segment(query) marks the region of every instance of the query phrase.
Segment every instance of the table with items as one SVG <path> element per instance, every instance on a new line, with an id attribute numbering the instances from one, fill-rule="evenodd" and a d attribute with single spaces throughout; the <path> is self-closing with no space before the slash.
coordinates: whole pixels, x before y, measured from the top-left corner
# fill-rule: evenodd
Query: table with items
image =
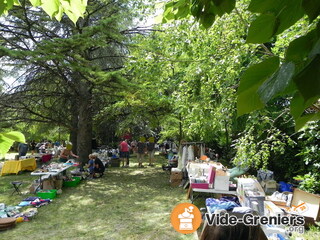
<path id="1" fill-rule="evenodd" d="M 190 184 L 189 193 L 190 199 L 193 203 L 195 199 L 204 194 L 215 194 L 232 195 L 236 195 L 236 189 L 235 184 L 230 184 L 230 178 L 229 174 L 227 170 L 221 163 L 215 162 L 203 163 L 189 162 L 186 168 L 188 175 Z"/>
<path id="2" fill-rule="evenodd" d="M 37 188 L 35 191 L 41 187 L 44 179 L 48 179 L 61 174 L 62 175 L 66 175 L 66 170 L 74 166 L 71 164 L 67 164 L 69 165 L 63 164 L 51 164 L 48 168 L 44 169 L 40 169 L 31 173 L 32 176 L 39 176 L 39 184 Z"/>
<path id="3" fill-rule="evenodd" d="M 15 160 L 11 160 L 5 161 L 0 174 L 2 176 L 5 174 L 17 174 L 21 171 L 27 170 L 30 171 L 34 171 L 36 168 L 37 167 L 35 158 L 28 158 L 30 159 Z"/>

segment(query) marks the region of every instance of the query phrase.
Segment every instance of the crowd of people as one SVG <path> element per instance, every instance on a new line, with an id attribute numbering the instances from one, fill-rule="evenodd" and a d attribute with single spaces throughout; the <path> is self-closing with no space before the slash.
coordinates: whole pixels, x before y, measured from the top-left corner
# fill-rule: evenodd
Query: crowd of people
<path id="1" fill-rule="evenodd" d="M 36 153 L 44 154 L 47 153 L 56 153 L 58 156 L 59 151 L 63 149 L 63 148 L 66 144 L 64 140 L 61 144 L 60 141 L 56 141 L 44 140 L 37 142 L 34 140 L 32 140 L 26 143 L 19 143 L 17 147 L 18 152 L 19 154 L 19 158 L 27 155 L 28 151 L 32 151 L 31 152 L 32 155 Z"/>
<path id="2" fill-rule="evenodd" d="M 173 141 L 167 140 L 159 145 L 156 141 L 154 137 L 145 137 L 143 136 L 136 140 L 129 141 L 129 139 L 124 139 L 118 144 L 119 156 L 123 167 L 129 167 L 130 163 L 130 154 L 136 153 L 139 168 L 144 168 L 146 164 L 152 167 L 155 163 L 155 151 L 159 151 L 165 153 L 172 151 L 177 152 L 177 145 Z M 78 158 L 80 157 L 72 152 L 72 144 L 68 142 L 64 141 L 57 141 L 43 140 L 39 142 L 33 140 L 26 143 L 19 143 L 18 148 L 19 158 L 27 155 L 28 151 L 31 151 L 32 154 L 38 153 L 43 154 L 51 154 L 58 158 L 60 162 L 66 163 L 70 159 Z M 103 162 L 99 159 L 96 153 L 93 153 L 88 156 L 88 161 L 86 167 L 90 173 L 90 177 L 93 178 L 97 175 L 100 177 L 103 176 L 105 169 Z"/>
<path id="3" fill-rule="evenodd" d="M 130 152 L 135 153 L 137 154 L 138 164 L 139 169 L 144 167 L 143 163 L 145 162 L 145 157 L 147 154 L 149 163 L 148 166 L 154 166 L 154 162 L 155 160 L 154 156 L 155 152 L 158 147 L 158 146 L 155 141 L 155 137 L 149 137 L 147 140 L 145 137 L 141 137 L 140 136 L 139 141 L 135 141 L 135 140 L 129 143 L 128 139 L 124 139 L 119 145 L 120 157 L 122 163 L 122 167 L 129 167 L 129 164 Z"/>

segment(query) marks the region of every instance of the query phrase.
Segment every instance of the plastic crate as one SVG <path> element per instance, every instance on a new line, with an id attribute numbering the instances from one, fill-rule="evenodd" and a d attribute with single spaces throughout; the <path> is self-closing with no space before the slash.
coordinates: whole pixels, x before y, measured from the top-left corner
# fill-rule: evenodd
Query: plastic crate
<path id="1" fill-rule="evenodd" d="M 65 181 L 63 182 L 63 186 L 68 187 L 76 187 L 79 183 L 81 179 L 80 177 L 72 177 L 72 181 Z"/>
<path id="2" fill-rule="evenodd" d="M 120 159 L 111 159 L 111 167 L 120 167 Z"/>
<path id="3" fill-rule="evenodd" d="M 51 189 L 53 190 L 41 190 L 37 192 L 37 196 L 43 199 L 54 199 L 56 196 L 57 190 L 55 189 Z"/>
<path id="4" fill-rule="evenodd" d="M 80 182 L 82 178 L 79 176 L 74 176 L 71 178 L 76 180 L 77 182 L 78 180 L 78 184 Z"/>

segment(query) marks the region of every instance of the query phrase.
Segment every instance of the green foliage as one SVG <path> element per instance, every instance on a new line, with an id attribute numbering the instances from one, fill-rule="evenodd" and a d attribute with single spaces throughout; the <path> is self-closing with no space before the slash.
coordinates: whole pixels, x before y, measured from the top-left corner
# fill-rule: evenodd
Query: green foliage
<path id="1" fill-rule="evenodd" d="M 267 59 L 263 62 L 252 66 L 248 68 L 246 72 L 244 73 L 240 82 L 240 85 L 238 89 L 238 99 L 237 104 L 238 116 L 248 113 L 254 110 L 262 108 L 264 105 L 259 96 L 257 92 L 259 87 L 275 70 L 279 64 L 279 60 L 276 56 L 271 58 Z"/>
<path id="2" fill-rule="evenodd" d="M 302 181 L 300 185 L 305 190 L 312 193 L 320 193 L 320 173 L 319 175 L 320 169 L 320 150 L 319 146 L 320 138 L 320 134 L 318 122 L 310 122 L 300 133 L 298 139 L 300 140 L 301 148 L 300 152 L 296 156 L 301 158 L 304 162 L 307 168 L 308 173 L 304 175 L 297 176 L 296 179 Z"/>
<path id="3" fill-rule="evenodd" d="M 12 131 L 8 132 L 4 132 L 0 133 L 0 157 L 5 155 L 9 150 L 12 145 L 15 141 L 24 143 L 25 142 L 25 138 L 23 134 L 20 132 L 15 131 Z"/>
<path id="4" fill-rule="evenodd" d="M 285 59 L 280 61 L 277 67 L 272 67 L 267 64 L 268 60 L 264 59 L 262 63 L 256 67 L 254 65 L 247 69 L 248 73 L 244 74 L 240 84 L 238 101 L 237 106 L 239 116 L 261 108 L 273 98 L 290 94 L 299 100 L 293 99 L 291 106 L 296 125 L 296 130 L 299 130 L 306 122 L 319 119 L 319 114 L 307 112 L 308 108 L 318 100 L 320 96 L 319 81 L 320 72 L 319 68 L 320 60 L 320 29 L 319 25 L 313 30 L 319 19 L 320 9 L 320 1 L 310 0 L 264 0 L 236 1 L 240 4 L 235 7 L 235 1 L 207 1 L 201 0 L 195 1 L 181 0 L 177 2 L 173 1 L 166 4 L 166 8 L 162 18 L 165 23 L 170 19 L 180 19 L 192 15 L 204 28 L 208 29 L 217 20 L 216 16 L 222 16 L 226 13 L 230 13 L 236 8 L 237 13 L 240 6 L 244 3 L 249 2 L 248 10 L 254 14 L 260 15 L 251 17 L 246 40 L 247 43 L 254 43 L 263 44 L 270 41 L 280 35 L 288 29 L 295 28 L 295 24 L 305 16 L 308 16 L 311 28 L 308 27 L 309 32 L 304 32 L 305 36 L 295 36 L 296 40 L 292 39 L 287 51 Z M 269 73 L 263 78 L 250 81 L 247 79 L 246 74 L 252 75 L 259 74 L 260 67 L 264 68 Z M 189 15 L 183 16 L 175 9 L 182 4 L 187 4 L 189 7 Z M 263 45 L 265 50 L 268 55 L 274 54 Z M 245 26 L 247 21 L 242 21 Z"/>
<path id="5" fill-rule="evenodd" d="M 55 17 L 58 21 L 60 21 L 64 12 L 75 24 L 79 18 L 84 16 L 85 11 L 87 6 L 87 0 L 30 0 L 31 4 L 35 7 L 41 7 L 51 18 Z M 0 4 L 0 15 L 4 14 L 8 14 L 8 11 L 15 5 L 19 6 L 21 3 L 17 0 L 7 0 L 5 1 L 1 1 Z M 25 4 L 23 0 L 22 4 Z"/>
<path id="6" fill-rule="evenodd" d="M 296 180 L 300 182 L 299 187 L 301 189 L 307 192 L 314 193 L 320 193 L 320 174 L 318 173 L 310 173 L 303 175 L 304 176 L 299 175 L 293 178 Z"/>
<path id="7" fill-rule="evenodd" d="M 266 169 L 270 160 L 271 156 L 279 155 L 283 155 L 288 148 L 292 148 L 295 144 L 293 140 L 284 132 L 280 130 L 278 125 L 273 116 L 268 111 L 264 111 L 259 114 L 257 113 L 252 115 L 248 117 L 246 129 L 241 133 L 241 137 L 235 140 L 234 146 L 236 150 L 236 154 L 233 163 L 236 165 L 244 167 L 251 167 L 257 169 L 262 168 Z"/>

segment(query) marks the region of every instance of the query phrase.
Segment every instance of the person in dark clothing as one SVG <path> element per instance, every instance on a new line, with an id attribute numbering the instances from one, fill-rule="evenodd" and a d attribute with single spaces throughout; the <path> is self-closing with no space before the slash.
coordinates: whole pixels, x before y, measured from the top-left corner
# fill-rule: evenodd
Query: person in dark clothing
<path id="1" fill-rule="evenodd" d="M 19 143 L 18 147 L 19 157 L 24 156 L 26 156 L 28 149 L 28 144 L 24 143 Z"/>
<path id="2" fill-rule="evenodd" d="M 154 138 L 152 137 L 150 137 L 148 142 L 147 144 L 147 148 L 149 159 L 149 166 L 154 166 L 154 162 L 155 160 L 154 156 L 155 150 L 155 145 Z"/>
<path id="3" fill-rule="evenodd" d="M 32 140 L 30 143 L 30 150 L 32 151 L 32 155 L 35 153 L 36 147 L 37 144 L 36 144 L 35 140 Z"/>
<path id="4" fill-rule="evenodd" d="M 102 177 L 104 175 L 105 167 L 103 163 L 97 156 L 93 154 L 94 166 L 94 174 L 100 174 L 99 178 L 100 177 Z"/>
<path id="5" fill-rule="evenodd" d="M 139 163 L 138 166 L 139 168 L 143 168 L 144 167 L 143 164 L 145 152 L 146 152 L 146 147 L 145 140 L 142 136 L 139 141 L 137 145 L 137 158 Z"/>

